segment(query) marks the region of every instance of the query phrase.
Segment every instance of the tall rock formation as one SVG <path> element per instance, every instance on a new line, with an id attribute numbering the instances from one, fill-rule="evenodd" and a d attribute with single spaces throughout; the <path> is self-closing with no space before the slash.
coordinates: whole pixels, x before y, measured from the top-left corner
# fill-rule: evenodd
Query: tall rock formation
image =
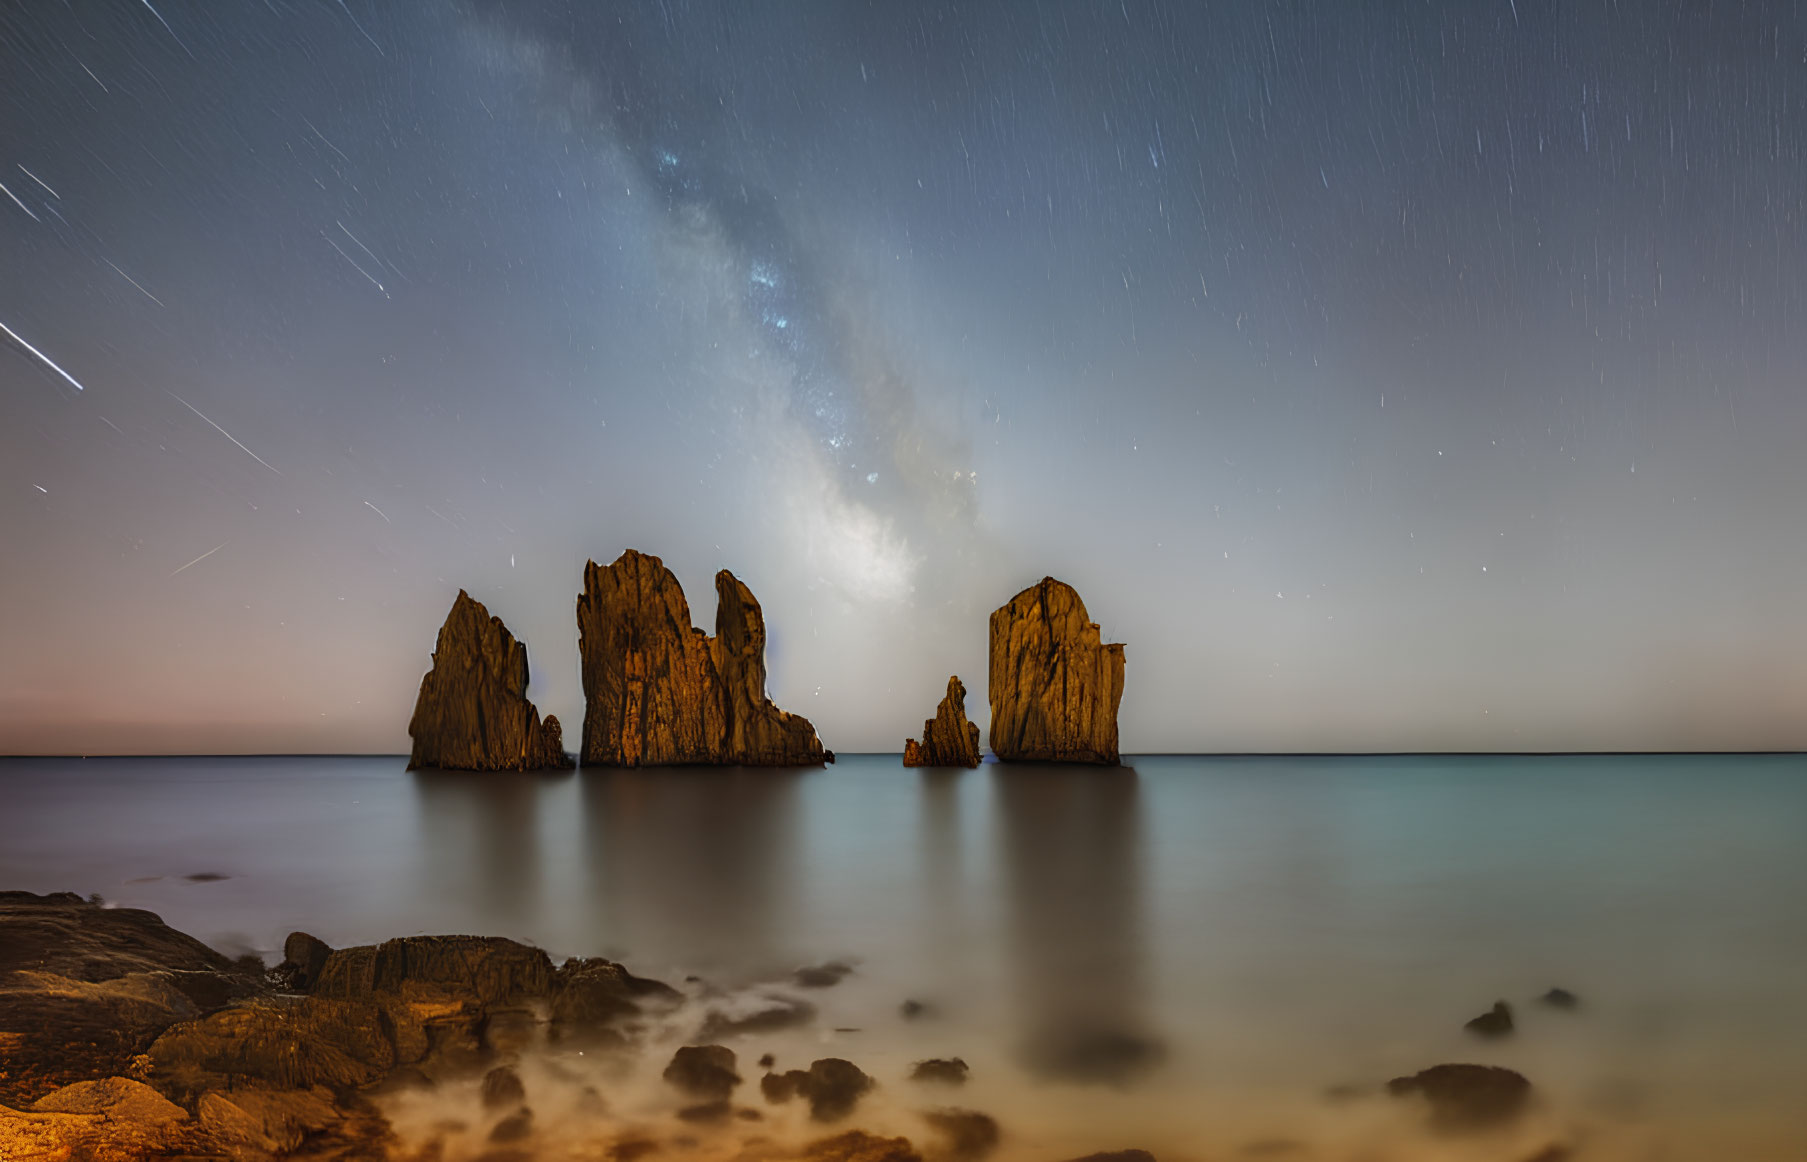
<path id="1" fill-rule="evenodd" d="M 906 740 L 903 760 L 904 766 L 954 766 L 977 767 L 980 763 L 979 728 L 968 720 L 964 708 L 966 689 L 957 676 L 950 676 L 946 694 L 938 706 L 935 718 L 925 721 L 922 743 L 912 739 Z"/>
<path id="2" fill-rule="evenodd" d="M 990 622 L 989 696 L 992 714 L 989 737 L 992 752 L 1005 761 L 1054 761 L 1114 764 L 1119 762 L 1117 715 L 1124 682 L 1124 646 L 1102 643 L 1098 625 L 1090 621 L 1085 606 L 1073 588 L 1048 576 L 993 613 Z"/>
<path id="3" fill-rule="evenodd" d="M 716 634 L 712 637 L 695 628 L 681 586 L 659 558 L 628 549 L 609 567 L 588 562 L 577 609 L 582 677 L 586 701 L 581 753 L 585 765 L 640 766 L 687 764 L 808 765 L 834 761 L 805 718 L 780 710 L 765 696 L 765 630 L 761 608 L 749 589 L 726 569 L 717 574 Z"/>
<path id="4" fill-rule="evenodd" d="M 461 589 L 438 635 L 432 668 L 423 678 L 409 731 L 414 743 L 409 766 L 481 771 L 563 769 L 573 765 L 563 752 L 561 728 L 555 716 L 541 720 L 536 708 L 525 696 L 529 675 L 526 648 L 481 604 Z"/>

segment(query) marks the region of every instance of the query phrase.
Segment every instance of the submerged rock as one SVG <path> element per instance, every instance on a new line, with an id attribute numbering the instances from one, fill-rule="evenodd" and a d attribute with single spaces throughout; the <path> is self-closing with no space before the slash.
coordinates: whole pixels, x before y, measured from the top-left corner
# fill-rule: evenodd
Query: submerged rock
<path id="1" fill-rule="evenodd" d="M 989 697 L 991 709 L 990 746 L 998 758 L 1008 761 L 1060 761 L 1117 765 L 1119 760 L 1117 715 L 1124 682 L 1124 646 L 1104 643 L 1079 596 L 1070 586 L 1049 577 L 1019 593 L 990 617 Z"/>
<path id="2" fill-rule="evenodd" d="M 1469 1064 L 1442 1064 L 1409 1076 L 1388 1081 L 1387 1090 L 1395 1096 L 1421 1094 L 1430 1105 L 1433 1127 L 1451 1131 L 1479 1130 L 1506 1124 L 1520 1115 L 1529 1103 L 1531 1083 L 1515 1071 L 1500 1067 Z"/>
<path id="3" fill-rule="evenodd" d="M 1539 1001 L 1546 1006 L 1564 1010 L 1573 1010 L 1579 1007 L 1579 998 L 1573 993 L 1566 989 L 1559 987 L 1553 987 L 1539 997 Z"/>
<path id="4" fill-rule="evenodd" d="M 431 669 L 423 678 L 408 732 L 414 741 L 409 767 L 482 771 L 564 769 L 572 765 L 563 750 L 562 731 L 555 716 L 541 720 L 536 708 L 525 696 L 529 676 L 526 648 L 481 604 L 461 589 L 439 632 Z"/>
<path id="5" fill-rule="evenodd" d="M 819 965 L 802 967 L 793 973 L 793 980 L 799 987 L 814 988 L 825 988 L 834 986 L 854 971 L 849 965 L 837 961 Z"/>
<path id="6" fill-rule="evenodd" d="M 659 558 L 628 549 L 609 567 L 588 562 L 577 607 L 582 678 L 586 701 L 581 751 L 584 764 L 631 767 L 681 764 L 812 765 L 833 761 L 806 718 L 780 710 L 766 695 L 765 629 L 761 607 L 747 586 L 725 570 L 717 574 L 716 634 L 711 637 L 694 627 L 681 586 Z"/>
<path id="7" fill-rule="evenodd" d="M 909 1080 L 953 1084 L 962 1084 L 967 1080 L 969 1065 L 961 1058 L 929 1059 L 915 1062 Z"/>
<path id="8" fill-rule="evenodd" d="M 922 743 L 912 739 L 906 740 L 903 759 L 904 766 L 952 766 L 977 767 L 980 763 L 979 728 L 968 720 L 964 707 L 966 688 L 957 676 L 950 676 L 945 696 L 939 704 L 934 718 L 925 721 Z"/>

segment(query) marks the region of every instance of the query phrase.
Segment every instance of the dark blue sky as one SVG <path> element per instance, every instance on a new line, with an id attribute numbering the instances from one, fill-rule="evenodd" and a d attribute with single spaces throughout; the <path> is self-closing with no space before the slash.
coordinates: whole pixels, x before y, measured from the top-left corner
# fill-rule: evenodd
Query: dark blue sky
<path id="1" fill-rule="evenodd" d="M 1074 4 L 374 4 L 364 0 L 216 4 L 113 0 L 0 6 L 0 653 L 0 750 L 397 750 L 439 620 L 464 586 L 527 640 L 542 712 L 580 715 L 572 606 L 583 562 L 634 547 L 665 557 L 710 625 L 713 570 L 730 567 L 761 596 L 772 632 L 772 693 L 841 750 L 896 749 L 958 671 L 983 724 L 986 615 L 1044 573 L 1075 583 L 1109 638 L 1128 643 L 1124 750 L 1807 747 L 1805 364 L 1807 26 L 1797 5 L 1716 3 Z"/>

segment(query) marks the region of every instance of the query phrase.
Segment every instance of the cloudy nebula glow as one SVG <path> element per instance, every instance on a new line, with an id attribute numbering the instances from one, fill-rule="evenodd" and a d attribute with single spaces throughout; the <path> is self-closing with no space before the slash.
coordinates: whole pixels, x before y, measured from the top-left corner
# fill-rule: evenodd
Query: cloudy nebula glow
<path id="1" fill-rule="evenodd" d="M 1046 573 L 1076 585 L 1109 639 L 1128 643 L 1124 751 L 1807 748 L 1807 381 L 1807 18 L 1797 6 L 1697 3 L 806 4 L 107 0 L 0 7 L 0 751 L 397 751 L 439 621 L 464 586 L 528 642 L 541 711 L 580 716 L 573 605 L 583 563 L 635 547 L 664 557 L 710 625 L 713 571 L 731 567 L 762 599 L 771 632 L 771 693 L 841 751 L 897 750 L 958 671 L 982 725 L 988 612 Z"/>

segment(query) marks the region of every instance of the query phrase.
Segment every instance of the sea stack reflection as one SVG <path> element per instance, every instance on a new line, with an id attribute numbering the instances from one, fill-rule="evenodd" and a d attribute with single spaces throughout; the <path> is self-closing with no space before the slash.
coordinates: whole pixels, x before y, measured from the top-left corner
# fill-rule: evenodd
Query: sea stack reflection
<path id="1" fill-rule="evenodd" d="M 1076 762 L 1116 765 L 1119 761 L 1117 715 L 1124 683 L 1124 645 L 1102 643 L 1099 626 L 1090 621 L 1085 605 L 1072 587 L 1047 576 L 993 613 L 990 622 L 989 696 L 992 715 L 988 742 L 1000 760 Z"/>
<path id="2" fill-rule="evenodd" d="M 582 679 L 586 702 L 581 752 L 585 765 L 638 766 L 689 764 L 727 764 L 773 766 L 814 765 L 832 761 L 808 719 L 781 710 L 765 695 L 765 628 L 761 608 L 748 587 L 724 569 L 715 576 L 718 604 L 714 637 L 695 628 L 680 584 L 659 558 L 628 549 L 609 567 L 587 562 L 577 611 Z"/>
<path id="3" fill-rule="evenodd" d="M 957 676 L 950 676 L 945 696 L 938 706 L 936 716 L 925 721 L 921 744 L 914 739 L 906 740 L 903 759 L 904 766 L 954 766 L 977 767 L 980 762 L 979 729 L 967 719 L 964 707 L 966 688 Z"/>
<path id="4" fill-rule="evenodd" d="M 564 769 L 573 765 L 563 752 L 561 727 L 553 715 L 542 722 L 535 706 L 524 697 L 529 677 L 526 648 L 481 604 L 461 589 L 439 633 L 430 671 L 423 677 L 409 731 L 413 741 L 409 769 L 428 767 L 478 771 Z"/>

